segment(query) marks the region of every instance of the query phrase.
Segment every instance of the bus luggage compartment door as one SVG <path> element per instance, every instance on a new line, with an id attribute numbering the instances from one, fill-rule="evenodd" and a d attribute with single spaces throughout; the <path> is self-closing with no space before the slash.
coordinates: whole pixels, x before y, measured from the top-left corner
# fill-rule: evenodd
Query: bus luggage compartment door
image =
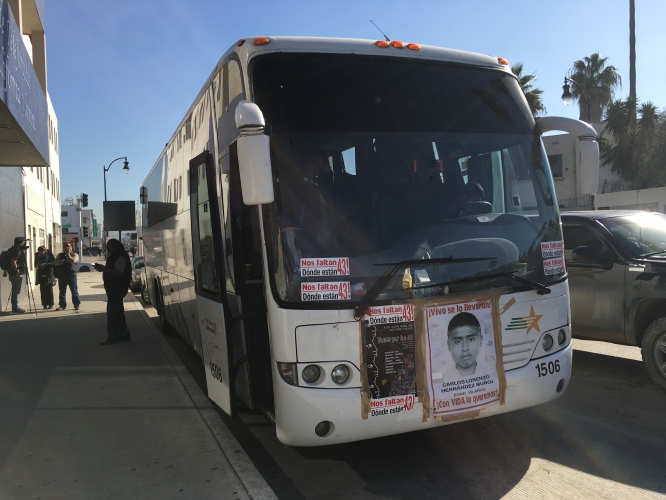
<path id="1" fill-rule="evenodd" d="M 212 156 L 206 151 L 190 161 L 190 207 L 196 304 L 198 315 L 201 340 L 201 350 L 203 357 L 209 398 L 231 416 L 233 412 L 233 389 L 230 382 L 232 347 L 227 331 L 225 312 L 229 308 L 224 305 L 226 294 L 222 288 L 224 281 L 224 269 L 221 262 L 222 250 L 219 212 Z"/>

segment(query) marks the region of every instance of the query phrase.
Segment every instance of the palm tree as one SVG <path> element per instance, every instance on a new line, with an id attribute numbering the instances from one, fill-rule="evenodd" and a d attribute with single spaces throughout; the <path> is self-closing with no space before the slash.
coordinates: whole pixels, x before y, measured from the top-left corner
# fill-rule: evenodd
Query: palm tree
<path id="1" fill-rule="evenodd" d="M 634 0 L 629 0 L 630 12 L 630 89 L 629 96 L 634 99 L 636 99 L 636 48 L 635 25 L 635 4 Z"/>
<path id="2" fill-rule="evenodd" d="M 536 73 L 529 75 L 523 75 L 523 62 L 519 62 L 511 66 L 511 70 L 518 79 L 521 88 L 525 96 L 533 116 L 545 113 L 546 109 L 543 103 L 542 97 L 543 91 L 537 88 L 533 88 L 533 81 L 536 80 Z"/>
<path id="3" fill-rule="evenodd" d="M 629 97 L 637 103 L 636 84 L 636 48 L 635 25 L 635 4 L 634 0 L 629 0 L 630 14 L 629 16 L 630 20 L 630 84 Z M 632 115 L 630 118 L 635 122 L 636 118 L 636 110 L 634 107 Z"/>
<path id="4" fill-rule="evenodd" d="M 632 184 L 632 188 L 637 189 L 648 187 L 644 185 L 651 182 L 642 175 L 643 170 L 652 168 L 649 164 L 648 152 L 653 149 L 656 136 L 655 131 L 662 121 L 655 105 L 649 102 L 641 104 L 638 110 L 638 120 L 634 121 L 634 113 L 637 108 L 637 101 L 629 96 L 625 101 L 619 100 L 611 102 L 607 108 L 604 133 L 613 137 L 611 142 L 605 137 L 600 137 L 601 165 L 610 165 L 613 172 Z"/>
<path id="5" fill-rule="evenodd" d="M 587 116 L 588 112 L 586 104 L 577 86 L 572 84 L 571 93 L 573 98 L 578 100 L 579 110 L 579 119 L 583 120 L 588 117 L 591 123 L 599 123 L 604 112 L 613 99 L 615 89 L 621 87 L 621 78 L 616 67 L 605 65 L 608 58 L 602 58 L 596 53 L 575 62 L 568 75 L 572 79 L 582 88 L 583 92 L 590 102 L 590 117 Z"/>

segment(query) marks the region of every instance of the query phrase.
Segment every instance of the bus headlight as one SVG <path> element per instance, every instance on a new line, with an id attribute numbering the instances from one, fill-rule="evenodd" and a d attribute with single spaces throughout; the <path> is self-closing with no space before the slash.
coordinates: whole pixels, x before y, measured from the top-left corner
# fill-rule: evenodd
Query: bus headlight
<path id="1" fill-rule="evenodd" d="M 336 366 L 331 373 L 331 377 L 334 382 L 338 384 L 343 384 L 349 379 L 350 373 L 349 368 L 345 365 L 340 364 Z"/>
<path id="2" fill-rule="evenodd" d="M 303 369 L 302 373 L 302 377 L 305 382 L 312 384 L 318 381 L 321 375 L 321 369 L 316 365 L 308 365 Z"/>
<path id="3" fill-rule="evenodd" d="M 278 362 L 277 364 L 278 370 L 282 379 L 287 383 L 291 385 L 297 385 L 297 371 L 295 363 L 282 363 Z"/>
<path id="4" fill-rule="evenodd" d="M 566 341 L 566 332 L 562 329 L 560 329 L 558 333 L 558 343 L 561 347 Z"/>
<path id="5" fill-rule="evenodd" d="M 553 338 L 550 334 L 547 334 L 543 337 L 542 342 L 542 346 L 544 351 L 548 351 L 552 348 L 554 343 Z"/>

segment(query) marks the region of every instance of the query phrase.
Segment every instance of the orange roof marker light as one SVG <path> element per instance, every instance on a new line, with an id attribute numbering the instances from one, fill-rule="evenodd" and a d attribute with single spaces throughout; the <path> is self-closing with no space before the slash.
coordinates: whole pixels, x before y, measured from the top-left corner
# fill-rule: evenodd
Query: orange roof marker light
<path id="1" fill-rule="evenodd" d="M 271 43 L 270 42 L 269 38 L 265 37 L 259 37 L 255 39 L 254 40 L 254 45 L 257 46 L 265 45 L 269 43 Z"/>
<path id="2" fill-rule="evenodd" d="M 509 63 L 508 60 L 504 59 L 506 58 L 498 57 L 497 59 L 499 63 L 503 65 L 507 65 L 508 67 Z"/>
<path id="3" fill-rule="evenodd" d="M 384 41 L 383 40 L 375 42 L 375 45 L 381 48 L 386 48 L 390 46 L 390 44 L 388 41 Z"/>
<path id="4" fill-rule="evenodd" d="M 395 40 L 390 43 L 394 48 L 396 48 L 400 49 L 404 48 L 405 45 L 402 42 Z"/>
<path id="5" fill-rule="evenodd" d="M 408 45 L 407 43 L 407 48 L 411 50 L 415 50 L 416 51 L 421 50 L 421 46 L 419 44 L 409 43 Z"/>
<path id="6" fill-rule="evenodd" d="M 241 39 L 236 42 L 236 46 L 240 46 L 239 47 L 243 45 L 245 41 L 245 39 Z"/>

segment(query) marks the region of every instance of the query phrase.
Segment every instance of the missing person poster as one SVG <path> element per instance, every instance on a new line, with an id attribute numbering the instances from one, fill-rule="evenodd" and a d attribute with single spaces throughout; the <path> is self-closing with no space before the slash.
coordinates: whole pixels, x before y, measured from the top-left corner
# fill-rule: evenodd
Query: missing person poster
<path id="1" fill-rule="evenodd" d="M 474 411 L 496 404 L 500 401 L 500 384 L 497 368 L 497 357 L 493 321 L 493 301 L 488 299 L 424 307 L 425 317 L 426 345 L 429 368 L 428 376 L 430 384 L 431 406 L 435 415 L 445 416 Z"/>
<path id="2" fill-rule="evenodd" d="M 416 400 L 416 382 L 414 308 L 412 304 L 376 306 L 367 310 L 362 327 L 364 364 L 367 376 L 370 405 L 368 416 L 372 417 L 396 414 L 413 410 Z"/>

